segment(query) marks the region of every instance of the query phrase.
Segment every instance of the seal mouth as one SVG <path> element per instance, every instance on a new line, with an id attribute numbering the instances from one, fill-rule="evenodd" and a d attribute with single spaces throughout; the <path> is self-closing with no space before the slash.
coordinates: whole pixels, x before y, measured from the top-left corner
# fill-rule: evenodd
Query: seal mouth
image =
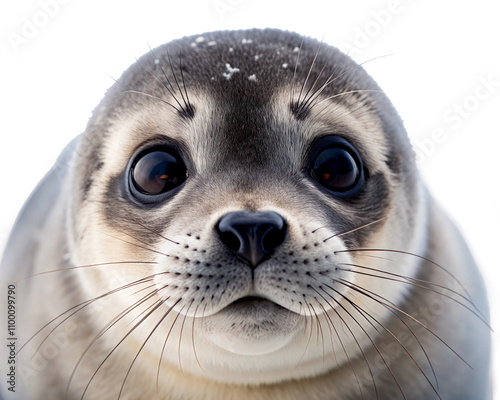
<path id="1" fill-rule="evenodd" d="M 277 303 L 273 301 L 263 297 L 253 296 L 245 296 L 227 305 L 223 310 L 225 311 L 236 312 L 242 315 L 248 315 L 253 314 L 255 315 L 271 313 L 291 312 L 288 308 L 284 307 Z"/>
<path id="2" fill-rule="evenodd" d="M 228 305 L 230 306 L 234 304 L 252 304 L 252 303 L 265 301 L 268 302 L 273 303 L 273 302 L 269 300 L 262 297 L 254 296 L 246 296 L 239 299 Z"/>
<path id="3" fill-rule="evenodd" d="M 301 328 L 303 319 L 299 315 L 268 299 L 254 296 L 245 296 L 234 301 L 218 312 L 205 320 L 204 328 L 207 338 L 219 347 L 231 353 L 248 356 L 255 356 L 269 354 L 282 348 L 288 344 Z"/>

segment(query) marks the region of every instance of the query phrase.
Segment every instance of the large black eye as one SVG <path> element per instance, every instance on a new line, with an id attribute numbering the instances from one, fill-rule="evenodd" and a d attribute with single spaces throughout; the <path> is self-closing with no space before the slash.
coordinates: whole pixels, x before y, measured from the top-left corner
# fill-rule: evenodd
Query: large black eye
<path id="1" fill-rule="evenodd" d="M 163 149 L 146 153 L 142 155 L 135 161 L 131 170 L 131 180 L 136 190 L 145 195 L 156 195 L 161 194 L 176 188 L 186 180 L 187 176 L 187 170 L 181 158 L 175 154 Z"/>
<path id="2" fill-rule="evenodd" d="M 362 167 L 360 158 L 357 152 L 343 141 L 331 145 L 318 153 L 311 166 L 310 172 L 312 177 L 323 186 L 330 191 L 341 194 L 346 194 L 354 189 L 358 188 L 362 178 Z"/>

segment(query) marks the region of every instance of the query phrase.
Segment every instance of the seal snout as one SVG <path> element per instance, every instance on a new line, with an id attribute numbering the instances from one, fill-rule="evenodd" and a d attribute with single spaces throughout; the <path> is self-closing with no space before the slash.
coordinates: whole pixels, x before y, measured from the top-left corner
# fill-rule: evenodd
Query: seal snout
<path id="1" fill-rule="evenodd" d="M 237 257 L 249 265 L 254 269 L 271 255 L 274 250 L 282 244 L 286 236 L 287 226 L 285 219 L 278 213 L 271 211 L 260 211 L 256 212 L 244 211 L 236 211 L 225 214 L 215 226 L 220 238 L 226 247 L 236 252 Z"/>

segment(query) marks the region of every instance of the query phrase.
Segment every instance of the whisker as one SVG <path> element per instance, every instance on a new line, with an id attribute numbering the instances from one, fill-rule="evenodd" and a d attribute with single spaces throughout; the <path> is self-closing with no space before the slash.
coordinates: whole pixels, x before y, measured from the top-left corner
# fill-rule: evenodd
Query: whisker
<path id="1" fill-rule="evenodd" d="M 156 384 L 156 390 L 158 394 L 159 392 L 159 378 L 162 361 L 167 342 L 174 327 L 180 315 L 180 313 L 181 312 L 177 313 L 172 324 L 171 325 L 169 330 L 164 341 L 160 355 L 158 367 L 157 371 Z M 183 299 L 181 297 L 174 305 L 174 306 Z M 183 310 L 184 306 L 183 306 L 180 311 L 181 311 Z"/>
<path id="2" fill-rule="evenodd" d="M 353 229 L 335 234 L 323 240 L 323 242 L 325 242 L 333 238 L 338 237 L 352 233 L 358 231 L 367 227 L 378 223 L 382 221 L 387 219 L 389 217 L 384 217 L 363 225 Z M 315 230 L 311 233 L 316 233 L 314 232 L 321 228 L 319 228 Z"/>
<path id="3" fill-rule="evenodd" d="M 309 323 L 309 319 L 306 314 L 305 309 L 303 306 L 302 302 L 299 301 L 299 312 L 297 312 L 301 315 L 304 315 L 304 326 L 303 331 L 305 335 L 307 331 L 307 327 Z M 307 350 L 307 345 L 306 348 Z M 302 357 L 301 358 L 302 360 Z"/>
<path id="4" fill-rule="evenodd" d="M 404 399 L 406 400 L 406 397 L 394 373 L 382 354 L 380 350 L 369 334 L 357 319 L 338 301 L 329 293 L 323 289 L 325 293 L 330 296 L 343 311 L 357 324 L 367 337 L 372 344 L 382 360 L 393 379 L 397 386 Z M 322 284 L 346 300 L 352 306 L 354 303 L 349 299 L 338 291 L 329 285 L 323 282 Z"/>
<path id="5" fill-rule="evenodd" d="M 335 96 L 316 102 L 316 100 L 321 94 L 328 86 L 344 76 L 350 73 L 357 68 L 361 68 L 362 65 L 375 60 L 381 58 L 388 56 L 389 55 L 383 55 L 385 56 L 376 57 L 368 60 L 362 63 L 354 65 L 342 73 L 336 75 L 338 71 L 342 69 L 336 67 L 330 75 L 326 80 L 325 83 L 309 96 L 306 101 L 303 99 L 300 105 L 300 115 L 304 115 L 309 112 L 312 108 L 326 100 L 333 98 Z M 318 114 L 319 114 L 325 110 L 323 108 Z M 378 92 L 383 92 L 378 90 L 374 90 Z M 320 76 L 323 71 L 321 69 Z M 315 86 L 313 85 L 310 89 Z"/>
<path id="6" fill-rule="evenodd" d="M 176 91 L 161 64 L 159 66 L 162 73 L 167 83 L 162 82 L 152 71 L 145 67 L 143 67 L 145 71 L 149 73 L 155 80 L 159 82 L 161 86 L 167 90 L 179 107 L 159 97 L 153 95 L 138 91 L 124 85 L 117 80 L 111 77 L 114 81 L 128 89 L 123 93 L 134 93 L 143 95 L 160 101 L 170 106 L 180 114 L 191 118 L 194 114 L 193 108 L 189 101 L 182 70 L 182 68 L 180 68 L 184 89 L 186 96 L 185 98 L 184 95 L 179 85 L 173 68 L 170 60 L 170 56 L 167 50 L 167 55 L 174 79 L 175 80 L 183 101 L 184 105 L 181 104 L 175 94 Z M 159 60 L 148 42 L 149 49 L 154 58 Z"/>
<path id="7" fill-rule="evenodd" d="M 190 308 L 194 301 L 194 297 L 191 301 L 184 314 L 184 317 L 181 324 L 181 329 L 180 329 L 178 345 L 178 354 L 179 368 L 182 372 L 182 370 L 181 349 L 181 345 L 183 334 L 185 322 Z"/>
<path id="8" fill-rule="evenodd" d="M 399 279 L 367 273 L 350 269 L 338 268 L 341 270 L 346 271 L 365 276 L 401 283 L 419 288 L 435 293 L 452 301 L 460 305 L 469 311 L 473 314 L 479 319 L 487 326 L 491 329 L 491 328 L 487 321 L 479 314 L 465 304 L 454 298 L 450 296 L 431 288 L 411 281 L 412 278 L 402 276 L 403 279 Z M 463 298 L 471 304 L 476 308 L 474 304 L 470 300 L 451 289 L 444 287 L 442 287 Z M 375 271 L 392 275 L 391 273 L 386 272 L 379 270 Z M 352 265 L 355 267 L 363 268 L 356 265 L 342 263 L 345 265 Z M 431 286 L 432 285 L 440 287 L 440 285 L 435 284 L 428 282 Z M 366 269 L 370 269 L 367 266 Z"/>
<path id="9" fill-rule="evenodd" d="M 142 289 L 140 289 L 132 293 L 131 292 L 131 296 L 133 296 L 143 291 L 155 286 L 157 284 L 153 284 L 151 285 L 150 285 Z M 162 272 L 162 274 L 166 274 L 168 272 Z"/>
<path id="10" fill-rule="evenodd" d="M 293 76 L 292 77 L 291 91 L 290 100 L 290 105 L 293 105 L 295 96 L 295 81 L 298 64 L 299 59 L 303 44 L 304 39 L 302 38 L 298 53 L 296 59 Z"/>
<path id="11" fill-rule="evenodd" d="M 368 113 L 366 109 L 366 105 L 361 102 L 359 106 L 353 109 L 349 109 L 342 114 L 336 115 L 335 114 L 336 119 L 333 121 L 340 121 L 349 115 L 353 115 L 357 112 L 361 112 L 361 114 L 358 114 L 359 116 L 365 114 L 363 113 Z M 316 116 L 318 119 L 321 115 L 323 113 L 331 107 L 336 107 L 332 110 L 335 111 L 341 108 L 341 106 L 331 102 L 328 102 L 324 107 L 317 112 Z"/>
<path id="12" fill-rule="evenodd" d="M 142 264 L 156 264 L 159 262 L 149 261 L 119 261 L 115 262 L 109 262 L 93 264 L 84 265 L 71 267 L 63 268 L 47 271 L 40 272 L 23 278 L 15 282 L 16 284 L 29 279 L 39 276 L 52 273 L 80 269 L 111 265 Z"/>
<path id="13" fill-rule="evenodd" d="M 179 110 L 174 106 L 174 105 L 163 99 L 157 96 L 152 95 L 147 93 L 132 89 L 128 89 L 123 92 L 123 94 L 130 94 L 128 93 L 134 94 L 138 94 L 152 99 L 157 100 L 173 108 L 177 111 Z"/>
<path id="14" fill-rule="evenodd" d="M 142 68 L 147 72 L 164 88 L 165 88 L 179 106 L 182 107 L 182 106 L 178 101 L 173 92 L 166 86 L 164 82 L 163 82 L 149 69 L 145 67 Z M 152 96 L 162 100 L 173 107 L 177 112 L 181 111 L 176 107 L 165 100 L 155 96 L 151 95 Z M 141 92 L 139 93 L 143 93 L 145 92 Z M 161 69 L 161 64 L 160 67 Z"/>
<path id="15" fill-rule="evenodd" d="M 348 263 L 342 263 L 342 265 L 345 265 L 376 272 L 387 275 L 392 276 L 403 279 L 405 281 L 395 280 L 398 282 L 412 284 L 414 283 L 417 287 L 430 290 L 436 293 L 441 294 L 440 292 L 432 290 L 433 289 L 422 285 L 418 285 L 416 282 L 436 287 L 450 292 L 453 294 L 458 296 L 463 299 L 470 304 L 474 306 L 474 304 L 467 297 L 460 293 L 446 286 L 442 285 L 418 278 L 410 277 L 376 268 L 364 266 L 358 264 Z M 448 298 L 452 299 L 462 306 L 466 307 L 465 305 L 455 299 L 448 297 Z M 374 275 L 374 277 L 378 277 L 383 278 L 382 276 Z M 356 272 L 351 270 L 347 271 Z"/>
<path id="16" fill-rule="evenodd" d="M 195 327 L 196 316 L 199 307 L 203 302 L 205 298 L 203 296 L 201 300 L 197 305 L 192 319 L 191 334 L 193 351 L 196 361 L 201 370 L 204 372 L 204 370 L 199 360 L 196 349 L 195 340 L 195 331 L 194 327 Z"/>
<path id="17" fill-rule="evenodd" d="M 366 293 L 358 292 L 367 296 L 366 292 L 371 294 L 370 295 L 377 297 L 382 300 L 378 300 L 372 297 L 372 300 L 376 301 L 380 304 L 388 308 L 392 309 L 402 314 L 413 321 L 419 325 L 427 331 L 437 339 L 451 351 L 463 362 L 470 368 L 473 369 L 471 365 L 440 337 L 428 327 L 416 318 L 399 308 L 394 304 L 387 299 L 373 292 L 347 281 L 341 279 L 337 282 L 348 282 L 348 284 L 353 285 L 352 290 L 356 290 L 355 287 L 359 288 Z"/>
<path id="18" fill-rule="evenodd" d="M 306 93 L 305 93 L 300 105 L 300 110 L 299 112 L 303 115 L 309 111 L 311 107 L 310 106 L 311 98 L 318 92 L 313 90 L 315 86 L 316 86 L 324 71 L 324 70 L 328 64 L 328 60 L 327 59 L 318 74 L 318 75 L 314 81 L 309 87 Z M 311 93 L 312 90 L 313 92 Z"/>
<path id="19" fill-rule="evenodd" d="M 315 298 L 315 299 L 319 306 L 322 310 L 324 314 L 327 319 L 327 326 L 329 330 L 330 334 L 330 339 L 331 343 L 332 353 L 335 359 L 337 366 L 339 365 L 338 362 L 335 351 L 335 347 L 333 339 L 333 333 L 332 328 L 328 322 L 329 317 L 328 316 L 327 312 L 324 306 Z M 331 307 L 329 308 L 334 308 L 328 302 L 326 303 Z"/>
<path id="20" fill-rule="evenodd" d="M 175 90 L 163 67 L 160 62 L 159 66 L 162 73 L 165 79 L 169 86 L 168 86 L 164 83 L 160 81 L 162 85 L 169 93 L 173 98 L 180 108 L 175 107 L 176 111 L 180 114 L 183 109 L 182 105 L 178 100 L 175 94 Z M 148 44 L 148 46 L 154 58 L 159 60 L 154 51 Z M 167 53 L 168 58 L 170 59 L 170 55 Z"/>
<path id="21" fill-rule="evenodd" d="M 75 365 L 73 369 L 67 384 L 66 388 L 66 392 L 69 393 L 69 388 L 79 366 L 88 352 L 97 341 L 122 319 L 129 313 L 155 296 L 159 289 L 155 289 L 146 295 L 124 310 L 119 313 L 104 326 L 97 334 L 87 346 L 80 356 Z M 90 383 L 90 381 L 87 386 L 86 391 Z M 82 400 L 85 393 L 84 391 L 82 398 Z M 108 357 L 111 355 L 109 353 Z"/>
<path id="22" fill-rule="evenodd" d="M 385 56 L 376 57 L 351 67 L 342 73 L 335 76 L 337 72 L 342 69 L 340 67 L 336 67 L 330 75 L 325 82 L 316 92 L 312 94 L 308 100 L 309 104 L 306 111 L 310 110 L 315 106 L 321 103 L 323 101 L 315 102 L 315 101 L 320 95 L 328 86 L 344 76 L 352 72 L 354 69 L 359 68 L 364 64 Z M 323 99 L 326 100 L 328 99 Z"/>
<path id="23" fill-rule="evenodd" d="M 136 218 L 131 218 L 132 221 L 136 224 L 140 226 L 145 229 L 161 238 L 174 244 L 179 245 L 180 243 L 166 237 L 160 233 L 153 229 L 147 226 L 141 222 L 135 219 Z"/>
<path id="24" fill-rule="evenodd" d="M 370 299 L 382 305 L 392 313 L 405 326 L 415 339 L 426 358 L 429 365 L 431 369 L 434 379 L 436 383 L 436 387 L 439 391 L 439 383 L 433 365 L 427 352 L 418 337 L 415 333 L 409 326 L 396 312 L 397 311 L 406 315 L 406 313 L 397 307 L 391 302 L 383 297 L 363 288 L 360 286 L 342 279 L 339 279 L 339 283 L 343 283 L 344 285 Z M 375 298 L 373 296 L 379 297 L 382 301 Z M 383 303 L 385 302 L 389 304 Z"/>
<path id="25" fill-rule="evenodd" d="M 361 353 L 365 363 L 366 364 L 370 374 L 374 388 L 376 397 L 377 400 L 379 399 L 378 391 L 372 369 L 369 364 L 368 359 L 359 342 L 349 326 L 331 303 L 319 292 L 311 286 L 311 287 L 329 306 L 335 313 L 342 322 L 347 328 L 353 338 Z M 324 311 L 326 316 L 334 330 L 349 363 L 358 385 L 362 399 L 363 395 L 361 385 L 358 377 L 351 360 L 348 354 L 337 330 L 334 324 L 329 315 L 319 301 L 320 306 Z M 319 288 L 329 295 L 336 303 L 337 301 L 330 295 L 320 286 Z"/>
<path id="26" fill-rule="evenodd" d="M 336 66 L 333 71 L 323 84 L 308 97 L 307 100 L 303 101 L 302 107 L 303 113 L 308 113 L 312 109 L 315 104 L 315 101 L 328 85 L 343 75 L 344 74 L 340 74 L 336 79 L 332 79 L 335 74 L 340 70 L 340 67 Z M 324 69 L 328 63 L 327 60 L 324 65 L 317 78 L 311 87 L 311 90 L 315 86 L 323 72 Z"/>
<path id="27" fill-rule="evenodd" d="M 321 326 L 321 322 L 317 313 L 314 307 L 310 302 L 309 304 L 314 312 L 317 328 L 318 326 L 317 333 L 317 343 L 319 338 L 318 334 L 319 335 L 321 336 L 322 346 L 323 361 L 324 363 L 325 357 L 325 347 L 323 330 Z M 316 299 L 315 299 L 316 301 L 318 300 Z"/>
<path id="28" fill-rule="evenodd" d="M 164 320 L 179 302 L 183 300 L 180 297 L 164 314 L 157 323 L 146 338 L 138 351 L 135 356 L 126 374 L 120 389 L 118 400 L 120 400 L 126 381 L 128 377 L 135 362 L 142 351 L 151 337 Z M 112 351 L 114 351 L 127 336 L 138 326 L 148 318 L 160 307 L 170 298 L 166 298 L 161 300 L 157 306 L 152 310 L 139 322 L 137 324 L 116 346 Z M 181 314 L 178 312 L 177 316 Z"/>
<path id="29" fill-rule="evenodd" d="M 131 245 L 159 254 L 166 257 L 170 257 L 171 256 L 167 254 L 145 246 L 142 246 L 136 243 L 131 242 L 115 236 L 111 235 L 108 234 L 101 231 L 100 233 L 104 235 Z M 138 241 L 142 243 L 146 243 L 138 239 L 125 232 L 120 232 L 132 238 L 133 239 Z"/>
<path id="30" fill-rule="evenodd" d="M 458 283 L 471 302 L 472 304 L 471 296 L 461 282 L 452 274 L 447 269 L 430 259 L 426 257 L 416 254 L 409 252 L 391 249 L 375 249 L 366 248 L 362 249 L 350 249 L 338 250 L 334 252 L 335 254 L 339 253 L 348 252 L 385 252 L 399 254 L 408 255 L 426 261 L 435 266 L 444 272 L 449 276 L 457 283 Z M 473 307 L 480 313 L 476 306 Z"/>
<path id="31" fill-rule="evenodd" d="M 173 77 L 182 99 L 185 106 L 181 106 L 182 112 L 186 117 L 188 117 L 192 118 L 194 114 L 193 108 L 185 98 L 179 83 L 172 64 L 170 55 L 167 49 L 167 54 L 168 60 Z M 182 68 L 180 68 L 182 78 L 183 80 Z M 180 59 L 181 61 L 181 57 L 180 55 Z"/>
<path id="32" fill-rule="evenodd" d="M 365 310 L 353 302 L 347 299 L 347 297 L 343 296 L 365 319 L 369 323 L 373 326 L 372 322 L 366 317 L 368 317 L 374 321 L 386 331 L 400 346 L 405 352 L 419 370 L 422 375 L 427 381 L 433 390 L 440 400 L 442 399 L 433 383 L 432 383 L 427 375 L 413 356 L 403 343 L 395 336 L 393 332 L 389 329 L 376 318 Z"/>
<path id="33" fill-rule="evenodd" d="M 93 374 L 87 384 L 85 388 L 81 397 L 81 400 L 83 400 L 87 392 L 90 385 L 99 371 L 105 363 L 111 356 L 114 352 L 126 339 L 130 334 L 157 310 L 167 299 L 165 299 L 161 302 L 158 303 L 156 307 L 152 310 L 146 315 L 129 330 L 125 335 L 113 348 L 102 361 Z M 181 299 L 179 299 L 168 311 L 165 316 L 166 316 Z M 156 290 L 154 293 L 158 292 Z M 122 387 L 123 390 L 123 384 Z"/>
<path id="34" fill-rule="evenodd" d="M 132 325 L 150 310 L 155 306 L 156 302 L 154 302 L 144 310 L 139 313 L 127 326 L 128 326 Z M 131 294 L 131 295 L 135 295 L 145 290 L 150 289 L 157 286 L 155 282 L 154 284 L 150 285 Z M 160 289 L 150 292 L 151 293 L 158 293 Z M 164 285 L 161 289 L 165 289 L 169 285 Z M 158 300 L 156 301 L 162 301 L 160 300 L 162 299 Z"/>
<path id="35" fill-rule="evenodd" d="M 188 116 L 192 118 L 194 115 L 194 109 L 191 103 L 190 102 L 188 93 L 185 81 L 182 65 L 182 52 L 180 52 L 179 55 L 179 68 L 181 76 L 181 80 L 183 87 L 185 95 L 185 100 L 183 96 L 183 98 L 186 110 L 187 117 Z M 181 93 L 182 95 L 182 90 Z"/>
<path id="36" fill-rule="evenodd" d="M 372 92 L 383 93 L 383 91 L 374 89 L 355 89 L 353 90 L 345 91 L 325 98 L 321 100 L 314 104 L 315 105 L 319 105 L 324 102 L 331 100 L 335 98 L 349 94 L 360 93 L 367 93 Z"/>
<path id="37" fill-rule="evenodd" d="M 292 104 L 292 111 L 299 119 L 303 117 L 303 103 L 304 99 L 302 96 L 311 73 L 313 69 L 322 44 L 321 41 L 318 46 L 313 59 L 310 66 L 307 74 L 302 84 L 297 101 Z M 309 94 L 310 87 L 307 92 Z"/>
<path id="38" fill-rule="evenodd" d="M 72 313 L 57 325 L 45 338 L 38 347 L 35 354 L 43 344 L 48 338 L 53 331 L 72 316 L 81 310 L 94 302 L 110 295 L 134 286 L 141 283 L 146 282 L 149 277 L 146 277 L 112 290 L 108 292 L 96 297 L 82 302 L 76 305 L 65 311 L 49 321 L 30 337 L 19 349 L 17 354 L 23 350 L 35 337 L 51 324 L 66 314 L 70 312 L 76 308 L 81 307 Z"/>
<path id="39" fill-rule="evenodd" d="M 310 321 L 310 328 L 306 345 L 297 365 L 299 365 L 302 361 L 310 345 L 311 340 L 313 332 L 312 314 L 306 299 L 306 295 L 304 293 L 303 295 L 305 304 L 309 310 L 311 317 L 306 316 L 305 320 L 306 322 L 304 329 L 307 329 L 308 322 Z M 302 302 L 299 303 L 302 305 Z"/>
<path id="40" fill-rule="evenodd" d="M 387 54 L 389 55 L 384 55 L 372 58 L 356 65 L 351 67 L 342 73 L 333 78 L 336 72 L 336 70 L 334 70 L 327 80 L 326 80 L 324 84 L 317 92 L 313 101 L 321 94 L 326 87 L 333 83 L 337 80 L 346 75 L 350 73 L 355 69 L 360 68 L 365 64 L 366 64 L 375 60 L 389 56 L 391 56 L 391 54 Z M 314 103 L 317 104 L 319 103 Z"/>

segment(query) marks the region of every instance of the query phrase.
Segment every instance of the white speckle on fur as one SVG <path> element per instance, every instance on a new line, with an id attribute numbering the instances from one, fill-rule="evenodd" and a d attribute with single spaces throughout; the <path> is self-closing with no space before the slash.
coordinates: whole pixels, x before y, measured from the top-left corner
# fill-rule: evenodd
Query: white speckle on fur
<path id="1" fill-rule="evenodd" d="M 215 41 L 211 41 L 206 44 L 209 46 L 215 46 L 217 43 Z"/>
<path id="2" fill-rule="evenodd" d="M 293 50 L 293 52 L 299 52 L 300 50 L 300 48 L 299 47 L 295 47 Z"/>
<path id="3" fill-rule="evenodd" d="M 248 79 L 249 80 L 254 82 L 257 81 L 256 75 L 254 74 L 253 74 L 249 76 Z"/>
<path id="4" fill-rule="evenodd" d="M 195 41 L 197 42 L 195 43 L 200 43 L 205 41 L 205 38 L 202 36 L 198 36 L 200 37 L 197 37 Z"/>
<path id="5" fill-rule="evenodd" d="M 155 59 L 154 62 L 155 66 L 156 65 L 160 64 L 160 60 L 159 59 Z"/>
<path id="6" fill-rule="evenodd" d="M 242 44 L 249 44 L 253 42 L 253 40 L 244 38 L 242 40 Z"/>
<path id="7" fill-rule="evenodd" d="M 284 69 L 288 68 L 288 63 L 283 63 L 282 66 Z"/>
<path id="8" fill-rule="evenodd" d="M 228 80 L 230 80 L 233 74 L 241 71 L 240 70 L 239 68 L 234 68 L 228 63 L 225 64 L 226 68 L 226 72 L 223 72 L 222 75 Z"/>
<path id="9" fill-rule="evenodd" d="M 198 45 L 194 42 L 193 41 L 190 45 L 192 46 L 190 47 L 195 47 Z"/>
<path id="10" fill-rule="evenodd" d="M 261 54 L 258 54 L 254 56 L 254 60 L 257 61 L 258 61 L 261 56 Z"/>
<path id="11" fill-rule="evenodd" d="M 233 52 L 234 49 L 231 47 L 230 49 L 229 47 L 229 52 Z"/>

